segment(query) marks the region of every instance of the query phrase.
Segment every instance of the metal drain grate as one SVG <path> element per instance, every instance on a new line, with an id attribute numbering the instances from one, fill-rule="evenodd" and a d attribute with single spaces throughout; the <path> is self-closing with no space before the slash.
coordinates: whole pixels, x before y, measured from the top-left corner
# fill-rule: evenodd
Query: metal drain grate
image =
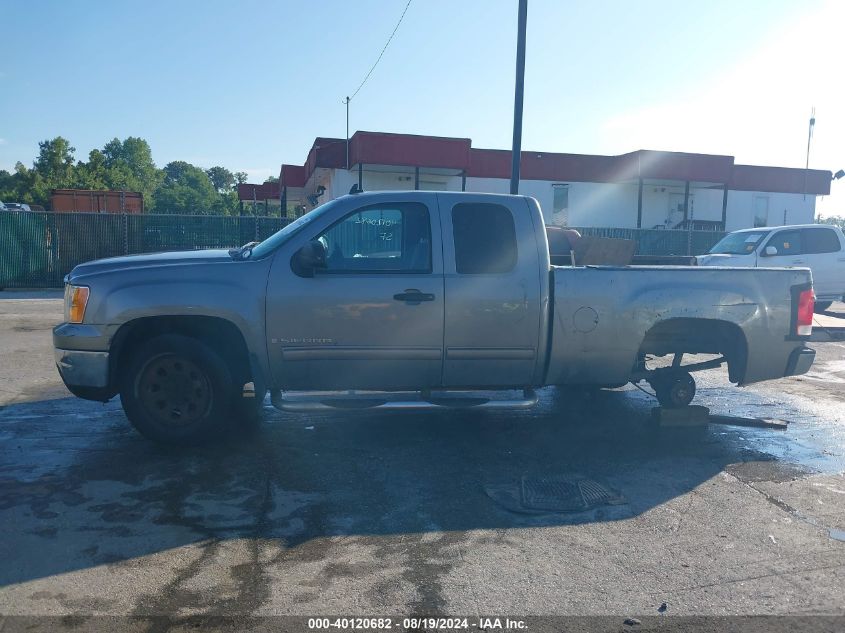
<path id="1" fill-rule="evenodd" d="M 598 482 L 588 479 L 584 479 L 580 485 L 582 494 L 588 507 L 594 507 L 600 505 L 617 505 L 626 504 L 627 500 L 618 492 Z"/>
<path id="2" fill-rule="evenodd" d="M 569 478 L 560 477 L 548 478 L 529 478 L 523 477 L 521 481 L 521 503 L 525 508 L 535 510 L 570 511 L 577 511 L 587 509 L 581 493 L 579 483 Z"/>
<path id="3" fill-rule="evenodd" d="M 626 503 L 624 498 L 603 484 L 580 475 L 566 475 L 562 476 L 536 477 L 522 477 L 520 484 L 520 503 L 526 510 L 537 511 L 568 512 L 584 511 L 602 505 Z"/>
<path id="4" fill-rule="evenodd" d="M 606 485 L 577 473 L 570 473 L 563 475 L 537 476 L 522 476 L 518 479 L 507 482 L 487 484 L 483 487 L 487 495 L 504 508 L 512 512 L 527 514 L 570 513 L 576 515 L 603 506 L 623 506 L 628 503 L 623 496 Z M 609 512 L 617 518 L 630 514 L 630 510 L 620 509 L 611 511 L 605 510 L 600 512 Z"/>

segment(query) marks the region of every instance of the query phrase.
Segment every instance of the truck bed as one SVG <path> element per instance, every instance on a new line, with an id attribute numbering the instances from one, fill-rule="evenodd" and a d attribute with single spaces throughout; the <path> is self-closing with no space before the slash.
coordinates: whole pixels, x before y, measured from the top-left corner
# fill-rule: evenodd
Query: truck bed
<path id="1" fill-rule="evenodd" d="M 553 304 L 549 363 L 546 379 L 547 384 L 582 384 L 621 385 L 631 380 L 642 354 L 663 354 L 673 352 L 725 354 L 729 361 L 731 380 L 739 385 L 782 377 L 787 374 L 789 360 L 794 351 L 803 347 L 803 339 L 792 335 L 794 289 L 810 287 L 812 274 L 806 269 L 701 268 L 680 266 L 576 267 L 551 266 L 551 277 Z"/>

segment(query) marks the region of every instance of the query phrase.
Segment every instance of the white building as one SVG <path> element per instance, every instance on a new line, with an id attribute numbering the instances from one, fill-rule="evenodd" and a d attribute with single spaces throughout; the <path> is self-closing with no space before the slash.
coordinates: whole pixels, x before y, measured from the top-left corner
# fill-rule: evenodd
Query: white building
<path id="1" fill-rule="evenodd" d="M 578 227 L 650 228 L 681 229 L 685 228 L 723 230 L 814 222 L 816 197 L 830 192 L 831 175 L 830 171 L 740 165 L 730 156 L 640 150 L 618 156 L 584 155 L 522 151 L 520 193 L 538 198 L 548 223 Z M 362 190 L 435 190 L 493 192 L 509 192 L 511 151 L 472 148 L 470 139 L 366 132 L 356 132 L 350 139 L 316 138 L 303 165 L 283 165 L 280 174 L 279 191 L 283 206 L 297 214 L 347 193 L 357 184 Z"/>

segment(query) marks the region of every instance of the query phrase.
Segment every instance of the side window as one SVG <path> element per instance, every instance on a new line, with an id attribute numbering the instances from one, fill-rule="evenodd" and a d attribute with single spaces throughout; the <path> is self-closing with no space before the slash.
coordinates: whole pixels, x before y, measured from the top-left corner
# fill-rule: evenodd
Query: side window
<path id="1" fill-rule="evenodd" d="M 779 231 L 768 241 L 767 246 L 774 246 L 778 252 L 777 254 L 782 256 L 797 255 L 802 254 L 801 232 L 796 230 L 791 231 Z"/>
<path id="2" fill-rule="evenodd" d="M 553 209 L 552 224 L 558 226 L 567 226 L 569 223 L 568 219 L 569 215 L 569 184 L 553 184 Z"/>
<path id="3" fill-rule="evenodd" d="M 510 209 L 500 205 L 487 203 L 459 203 L 452 208 L 452 220 L 457 274 L 466 274 L 505 273 L 513 270 L 517 261 L 517 242 L 514 221 Z"/>
<path id="4" fill-rule="evenodd" d="M 769 212 L 769 200 L 768 196 L 762 196 L 758 195 L 753 197 L 754 228 L 768 226 Z"/>
<path id="5" fill-rule="evenodd" d="M 431 238 L 429 212 L 425 205 L 418 203 L 389 203 L 368 206 L 354 211 L 333 225 L 316 238 L 326 247 L 326 268 L 320 272 L 331 273 L 382 272 L 431 273 Z"/>
<path id="6" fill-rule="evenodd" d="M 838 236 L 834 230 L 825 228 L 812 228 L 803 230 L 802 241 L 803 252 L 807 254 L 828 253 L 837 252 L 841 250 L 840 242 Z"/>

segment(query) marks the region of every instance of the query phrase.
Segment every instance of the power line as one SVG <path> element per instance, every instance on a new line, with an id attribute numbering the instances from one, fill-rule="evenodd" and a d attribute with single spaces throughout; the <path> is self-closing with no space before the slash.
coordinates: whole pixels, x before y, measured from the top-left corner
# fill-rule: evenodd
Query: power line
<path id="1" fill-rule="evenodd" d="M 406 5 L 396 25 L 380 53 L 377 59 L 366 75 L 361 83 L 353 93 L 351 96 L 346 98 L 347 103 L 354 98 L 365 84 L 380 61 L 398 29 L 412 1 L 413 0 L 408 0 Z"/>

